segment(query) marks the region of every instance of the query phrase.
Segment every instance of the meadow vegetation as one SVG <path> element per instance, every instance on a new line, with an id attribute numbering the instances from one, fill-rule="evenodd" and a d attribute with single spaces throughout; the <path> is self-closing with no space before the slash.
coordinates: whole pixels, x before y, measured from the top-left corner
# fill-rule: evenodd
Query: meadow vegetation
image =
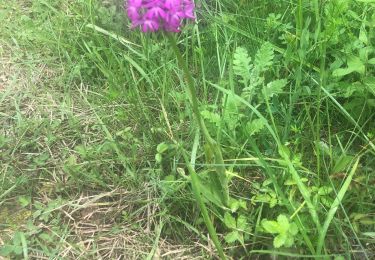
<path id="1" fill-rule="evenodd" d="M 230 197 L 223 203 L 221 187 L 210 181 L 216 172 L 214 151 L 206 143 L 200 127 L 194 118 L 187 94 L 185 76 L 166 37 L 161 34 L 130 30 L 122 0 L 2 0 L 0 7 L 0 258 L 9 259 L 239 259 L 278 258 L 375 259 L 375 0 L 284 1 L 268 0 L 196 0 L 196 23 L 189 22 L 176 36 L 177 45 L 192 74 L 199 103 L 199 110 L 210 134 L 221 147 Z"/>

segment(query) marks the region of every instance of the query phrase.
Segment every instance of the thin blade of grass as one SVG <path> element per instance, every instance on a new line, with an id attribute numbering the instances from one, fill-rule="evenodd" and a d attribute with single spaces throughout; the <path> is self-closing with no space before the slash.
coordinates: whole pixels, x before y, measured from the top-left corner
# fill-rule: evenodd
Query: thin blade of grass
<path id="1" fill-rule="evenodd" d="M 207 208 L 203 200 L 203 199 L 200 188 L 199 182 L 199 178 L 197 174 L 190 163 L 188 157 L 184 151 L 183 153 L 184 159 L 189 172 L 191 177 L 191 181 L 193 193 L 196 199 L 197 203 L 199 207 L 206 226 L 213 242 L 219 255 L 220 259 L 227 259 L 224 253 L 223 248 L 220 242 L 214 226 L 209 216 Z"/>
<path id="2" fill-rule="evenodd" d="M 322 230 L 319 236 L 317 246 L 317 251 L 316 249 L 317 254 L 320 254 L 322 250 L 327 232 L 331 222 L 332 221 L 335 214 L 348 189 L 354 175 L 358 167 L 358 166 L 360 159 L 359 157 L 354 164 L 349 174 L 337 195 L 328 212 L 322 228 Z"/>

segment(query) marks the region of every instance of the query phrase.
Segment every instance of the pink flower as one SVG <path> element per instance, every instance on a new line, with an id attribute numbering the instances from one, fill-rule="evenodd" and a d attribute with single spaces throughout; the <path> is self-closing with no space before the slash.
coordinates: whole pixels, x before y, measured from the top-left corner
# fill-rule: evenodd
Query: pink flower
<path id="1" fill-rule="evenodd" d="M 141 27 L 143 32 L 153 32 L 161 30 L 172 32 L 179 32 L 183 20 L 188 19 L 195 20 L 194 11 L 195 6 L 193 0 L 127 0 L 126 7 L 128 16 L 132 23 L 132 28 Z"/>

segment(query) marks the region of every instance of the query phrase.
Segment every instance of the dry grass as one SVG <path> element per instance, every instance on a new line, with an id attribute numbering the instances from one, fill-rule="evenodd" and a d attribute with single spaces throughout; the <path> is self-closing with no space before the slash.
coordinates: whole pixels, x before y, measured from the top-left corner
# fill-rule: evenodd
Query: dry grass
<path id="1" fill-rule="evenodd" d="M 30 259 L 50 259 L 51 253 L 43 249 L 50 248 L 57 251 L 53 253 L 54 258 L 73 259 L 144 259 L 203 259 L 202 255 L 212 255 L 212 246 L 208 247 L 192 241 L 185 246 L 159 236 L 162 219 L 159 196 L 153 184 L 146 183 L 139 187 L 119 188 L 116 184 L 108 185 L 104 188 L 93 187 L 89 184 L 80 188 L 66 169 L 67 160 L 73 157 L 77 159 L 77 165 L 94 164 L 106 165 L 98 159 L 88 162 L 84 161 L 76 151 L 77 145 L 94 146 L 103 142 L 105 136 L 97 127 L 99 123 L 94 110 L 80 98 L 80 93 L 88 94 L 88 87 L 82 82 L 75 91 L 73 96 L 68 96 L 56 86 L 57 79 L 62 75 L 64 68 L 39 61 L 19 59 L 21 49 L 4 45 L 0 52 L 0 122 L 2 126 L 0 134 L 10 140 L 0 151 L 9 153 L 0 156 L 0 160 L 3 167 L 0 171 L 3 186 L 8 187 L 5 183 L 12 184 L 0 198 L 0 242 L 0 247 L 9 242 L 17 231 L 27 234 Z M 28 197 L 31 203 L 26 206 L 20 206 L 20 197 Z M 44 161 L 38 164 L 38 157 L 48 155 Z M 75 120 L 74 126 L 68 125 L 71 119 Z M 105 109 L 112 110 L 116 108 L 109 105 Z M 88 174 L 83 167 L 81 174 Z M 52 239 L 43 238 L 46 234 Z M 109 156 L 107 162 L 112 164 Z"/>

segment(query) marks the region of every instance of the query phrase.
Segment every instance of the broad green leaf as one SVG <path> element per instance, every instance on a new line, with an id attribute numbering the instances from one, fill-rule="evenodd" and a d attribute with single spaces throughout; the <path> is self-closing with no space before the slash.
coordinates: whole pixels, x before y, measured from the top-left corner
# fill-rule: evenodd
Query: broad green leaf
<path id="1" fill-rule="evenodd" d="M 361 59 L 359 57 L 352 55 L 350 55 L 347 59 L 347 68 L 340 68 L 333 71 L 332 75 L 335 77 L 341 77 L 349 74 L 355 72 L 359 72 L 357 73 L 364 74 L 365 72 L 365 66 Z"/>
<path id="2" fill-rule="evenodd" d="M 169 145 L 163 142 L 163 143 L 158 144 L 157 147 L 157 152 L 161 154 L 168 150 L 169 146 Z"/>
<path id="3" fill-rule="evenodd" d="M 289 229 L 289 233 L 293 236 L 297 235 L 298 231 L 298 227 L 295 223 L 291 223 Z"/>
<path id="4" fill-rule="evenodd" d="M 247 209 L 247 205 L 246 201 L 242 200 L 239 200 L 239 203 L 240 207 L 246 210 Z"/>
<path id="5" fill-rule="evenodd" d="M 353 156 L 343 155 L 337 159 L 337 160 L 333 168 L 332 173 L 338 173 L 346 170 L 346 169 L 352 161 L 354 158 Z"/>
<path id="6" fill-rule="evenodd" d="M 292 236 L 287 236 L 285 240 L 284 245 L 285 247 L 289 247 L 293 246 L 294 242 L 294 237 Z"/>
<path id="7" fill-rule="evenodd" d="M 232 213 L 236 212 L 238 209 L 240 205 L 238 200 L 231 198 L 230 198 L 229 202 L 229 206 L 231 210 Z"/>
<path id="8" fill-rule="evenodd" d="M 290 225 L 289 223 L 289 219 L 284 215 L 282 214 L 278 216 L 277 221 L 281 230 L 280 229 L 280 233 L 286 233 L 288 230 Z"/>
<path id="9" fill-rule="evenodd" d="M 364 74 L 365 72 L 365 66 L 364 64 L 359 57 L 351 55 L 348 59 L 347 61 L 348 65 L 348 68 L 361 74 Z"/>
<path id="10" fill-rule="evenodd" d="M 229 233 L 224 237 L 224 238 L 227 243 L 229 244 L 233 243 L 239 239 L 239 233 L 237 231 L 233 231 Z"/>
<path id="11" fill-rule="evenodd" d="M 242 231 L 247 229 L 248 224 L 247 221 L 247 217 L 243 215 L 240 215 L 237 219 L 237 229 L 242 230 Z"/>
<path id="12" fill-rule="evenodd" d="M 287 239 L 287 235 L 284 233 L 277 235 L 274 239 L 273 244 L 275 248 L 279 248 L 284 245 Z"/>
<path id="13" fill-rule="evenodd" d="M 375 232 L 363 232 L 362 235 L 369 237 L 373 239 L 375 239 Z"/>
<path id="14" fill-rule="evenodd" d="M 157 163 L 161 163 L 162 161 L 162 155 L 159 153 L 158 152 L 155 156 L 155 160 Z"/>
<path id="15" fill-rule="evenodd" d="M 15 246 L 11 245 L 3 245 L 5 246 L 1 246 L 0 249 L 0 256 L 2 256 L 6 257 L 13 253 Z M 21 251 L 22 253 L 22 250 Z"/>
<path id="16" fill-rule="evenodd" d="M 278 222 L 274 221 L 272 221 L 264 219 L 261 223 L 262 227 L 269 233 L 273 234 L 278 233 L 279 233 L 283 230 L 280 227 Z"/>
<path id="17" fill-rule="evenodd" d="M 31 197 L 22 196 L 21 195 L 18 199 L 19 202 L 22 207 L 26 207 L 27 206 L 31 203 Z"/>
<path id="18" fill-rule="evenodd" d="M 276 198 L 272 197 L 271 198 L 269 202 L 270 206 L 270 208 L 276 207 L 275 206 L 277 205 L 278 201 Z"/>
<path id="19" fill-rule="evenodd" d="M 196 182 L 197 187 L 202 194 L 204 198 L 217 206 L 221 208 L 224 206 L 220 195 L 220 187 L 217 187 L 215 183 L 213 182 L 209 182 L 202 180 L 202 179 L 199 175 L 198 178 L 195 180 Z"/>
<path id="20" fill-rule="evenodd" d="M 349 74 L 353 72 L 353 70 L 348 68 L 337 68 L 339 69 L 335 69 L 332 73 L 332 76 L 335 77 L 341 77 Z"/>
<path id="21" fill-rule="evenodd" d="M 236 229 L 236 222 L 235 218 L 228 212 L 225 212 L 224 217 L 224 223 L 227 227 L 232 229 Z"/>
<path id="22" fill-rule="evenodd" d="M 233 214 L 235 212 L 240 208 L 247 209 L 246 201 L 233 199 L 234 198 L 230 198 L 229 206 Z"/>

